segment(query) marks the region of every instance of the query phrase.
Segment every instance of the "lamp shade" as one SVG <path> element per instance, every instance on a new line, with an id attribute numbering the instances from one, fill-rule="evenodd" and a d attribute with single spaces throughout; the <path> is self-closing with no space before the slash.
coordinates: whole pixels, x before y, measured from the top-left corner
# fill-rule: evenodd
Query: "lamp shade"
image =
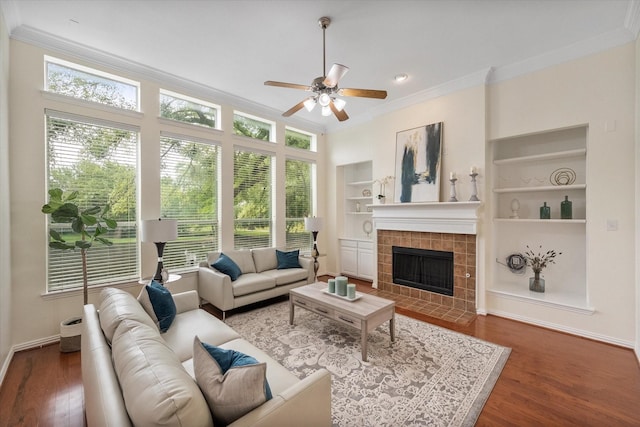
<path id="1" fill-rule="evenodd" d="M 314 217 L 306 217 L 304 220 L 305 226 L 305 230 L 313 232 L 314 231 L 321 231 L 323 228 L 323 220 L 322 218 Z"/>
<path id="2" fill-rule="evenodd" d="M 169 219 L 160 219 L 146 220 L 141 220 L 141 242 L 166 242 L 176 240 L 178 236 L 177 221 Z"/>

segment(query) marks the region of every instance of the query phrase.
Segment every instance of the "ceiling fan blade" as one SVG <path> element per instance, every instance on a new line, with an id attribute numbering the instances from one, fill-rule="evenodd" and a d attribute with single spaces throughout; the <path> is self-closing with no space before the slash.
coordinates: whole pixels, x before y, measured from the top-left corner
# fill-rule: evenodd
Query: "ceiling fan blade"
<path id="1" fill-rule="evenodd" d="M 311 91 L 312 89 L 310 86 L 298 84 L 274 81 L 266 81 L 265 80 L 264 85 L 280 87 L 288 88 L 305 90 L 307 91 Z"/>
<path id="2" fill-rule="evenodd" d="M 358 97 L 374 98 L 381 99 L 385 99 L 387 95 L 387 92 L 383 90 L 358 89 L 351 88 L 343 88 L 338 90 L 338 94 L 343 96 Z"/>
<path id="3" fill-rule="evenodd" d="M 331 110 L 339 121 L 344 121 L 350 118 L 344 110 L 338 110 L 333 101 L 329 102 L 329 106 Z"/>
<path id="4" fill-rule="evenodd" d="M 329 88 L 332 88 L 336 86 L 341 78 L 349 71 L 349 67 L 336 63 L 334 63 L 328 73 L 323 82 L 324 85 Z"/>
<path id="5" fill-rule="evenodd" d="M 283 113 L 282 116 L 287 117 L 291 116 L 292 115 L 300 110 L 304 107 L 304 101 L 301 101 L 290 109 Z"/>

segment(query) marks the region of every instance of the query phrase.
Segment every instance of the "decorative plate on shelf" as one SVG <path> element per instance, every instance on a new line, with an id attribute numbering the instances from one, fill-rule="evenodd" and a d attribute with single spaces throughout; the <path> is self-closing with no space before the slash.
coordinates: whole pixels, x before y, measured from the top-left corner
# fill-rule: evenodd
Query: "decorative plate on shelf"
<path id="1" fill-rule="evenodd" d="M 574 183 L 576 179 L 576 175 L 575 171 L 570 168 L 561 168 L 557 169 L 551 174 L 550 178 L 550 182 L 554 185 L 560 186 L 563 185 L 570 185 Z"/>
<path id="2" fill-rule="evenodd" d="M 365 188 L 362 192 L 362 196 L 365 197 L 371 197 L 371 193 L 372 194 L 370 190 Z"/>
<path id="3" fill-rule="evenodd" d="M 365 220 L 363 223 L 363 230 L 367 235 L 368 238 L 370 234 L 371 233 L 373 228 L 372 226 L 372 222 L 369 220 Z"/>

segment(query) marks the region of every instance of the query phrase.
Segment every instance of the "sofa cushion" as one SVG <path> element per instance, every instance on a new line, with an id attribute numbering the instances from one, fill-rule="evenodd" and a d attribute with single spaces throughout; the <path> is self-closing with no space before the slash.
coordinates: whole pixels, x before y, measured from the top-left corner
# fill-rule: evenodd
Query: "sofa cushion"
<path id="1" fill-rule="evenodd" d="M 159 283 L 154 280 L 150 284 L 143 287 L 137 299 L 150 317 L 151 317 L 162 333 L 166 332 L 169 328 L 174 320 L 176 315 L 176 306 L 170 291 Z"/>
<path id="2" fill-rule="evenodd" d="M 242 273 L 240 267 L 229 257 L 225 253 L 221 253 L 218 258 L 211 266 L 222 273 L 228 275 L 233 282 L 238 279 Z"/>
<path id="3" fill-rule="evenodd" d="M 112 345 L 112 355 L 114 367 L 119 380 L 127 411 L 134 425 L 147 426 L 212 426 L 213 422 L 207 403 L 198 386 L 182 365 L 173 351 L 167 346 L 154 326 L 149 326 L 136 321 L 126 319 L 121 322 L 114 335 Z"/>
<path id="4" fill-rule="evenodd" d="M 273 397 L 266 378 L 266 363 L 260 363 L 252 357 L 243 353 L 232 350 L 227 350 L 201 342 L 196 335 L 193 346 L 194 362 L 194 371 L 196 380 L 208 403 L 216 424 L 228 425 Z"/>
<path id="5" fill-rule="evenodd" d="M 125 291 L 115 288 L 104 288 L 100 294 L 101 302 L 99 307 L 100 319 L 100 324 L 104 334 L 110 344 L 114 334 L 121 321 L 125 319 L 130 319 L 155 327 L 154 322 L 134 296 Z"/>
<path id="6" fill-rule="evenodd" d="M 240 268 L 243 274 L 252 273 L 256 272 L 255 266 L 252 254 L 250 250 L 235 250 L 225 251 L 225 254 L 229 256 Z"/>
<path id="7" fill-rule="evenodd" d="M 271 270 L 263 272 L 262 275 L 267 276 L 271 278 L 275 281 L 276 286 L 286 285 L 300 281 L 308 281 L 308 270 L 301 268 L 291 268 L 289 269 Z"/>
<path id="8" fill-rule="evenodd" d="M 278 262 L 277 269 L 302 268 L 298 260 L 299 254 L 299 250 L 290 251 L 286 252 L 276 250 L 276 257 Z"/>
<path id="9" fill-rule="evenodd" d="M 274 288 L 276 285 L 275 279 L 267 275 L 268 272 L 261 273 L 252 273 L 244 274 L 232 284 L 233 295 L 236 297 L 249 294 L 256 292 Z"/>
<path id="10" fill-rule="evenodd" d="M 260 248 L 256 249 L 251 250 L 254 261 L 256 272 L 259 273 L 269 270 L 276 269 L 278 263 L 276 255 L 276 250 L 273 248 Z"/>

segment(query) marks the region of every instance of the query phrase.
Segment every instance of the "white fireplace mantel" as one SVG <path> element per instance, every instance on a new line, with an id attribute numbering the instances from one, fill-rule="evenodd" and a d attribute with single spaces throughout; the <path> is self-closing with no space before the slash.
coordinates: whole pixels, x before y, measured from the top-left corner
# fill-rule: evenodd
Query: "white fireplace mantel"
<path id="1" fill-rule="evenodd" d="M 421 203 L 400 203 L 372 205 L 372 216 L 375 228 L 382 230 L 411 231 L 466 234 L 477 234 L 477 228 L 478 216 L 477 211 L 482 202 L 443 202 Z"/>

